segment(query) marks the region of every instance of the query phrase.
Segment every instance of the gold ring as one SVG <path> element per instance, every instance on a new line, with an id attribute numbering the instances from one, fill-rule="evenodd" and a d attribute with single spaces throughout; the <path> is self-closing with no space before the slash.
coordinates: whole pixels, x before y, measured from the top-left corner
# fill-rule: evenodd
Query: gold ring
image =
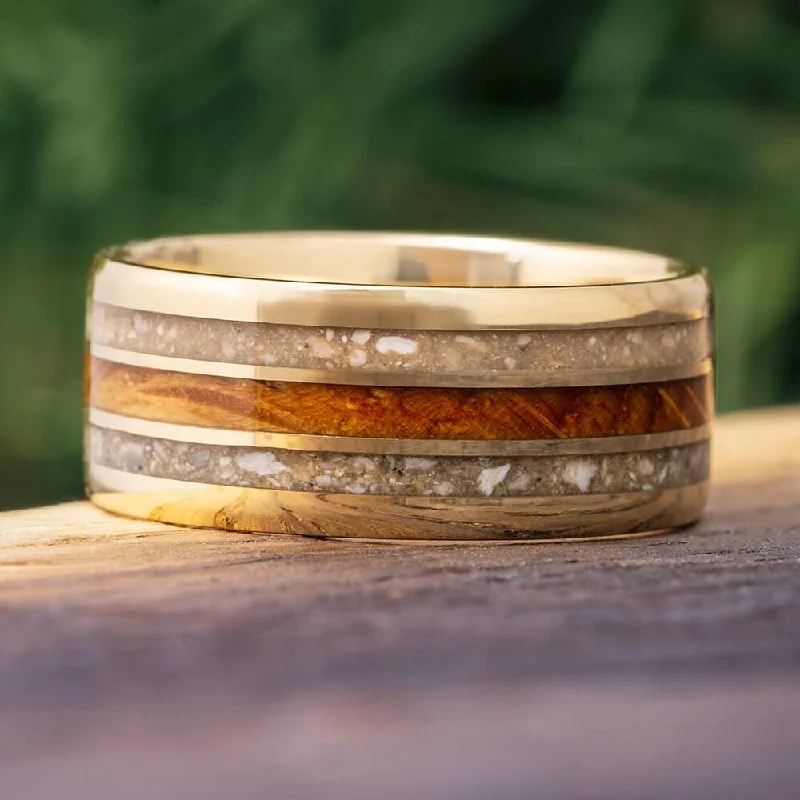
<path id="1" fill-rule="evenodd" d="M 87 323 L 86 461 L 89 496 L 101 507 L 130 516 L 225 529 L 367 539 L 566 539 L 633 535 L 683 526 L 700 516 L 706 496 L 710 429 L 713 417 L 713 343 L 710 288 L 703 270 L 659 256 L 616 249 L 524 240 L 411 234 L 289 233 L 161 239 L 115 248 L 97 257 L 90 287 Z"/>

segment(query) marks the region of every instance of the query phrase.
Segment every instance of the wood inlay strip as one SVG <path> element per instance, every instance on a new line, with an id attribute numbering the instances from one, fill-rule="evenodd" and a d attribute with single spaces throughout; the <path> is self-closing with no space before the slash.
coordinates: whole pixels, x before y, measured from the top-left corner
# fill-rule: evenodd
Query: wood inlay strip
<path id="1" fill-rule="evenodd" d="M 153 370 L 91 358 L 88 372 L 87 403 L 104 411 L 155 421 L 239 430 L 382 438 L 495 440 L 573 438 L 649 434 L 701 426 L 710 419 L 711 385 L 707 377 L 668 382 L 605 387 L 523 388 L 467 388 L 372 387 L 303 383 L 270 382 Z"/>

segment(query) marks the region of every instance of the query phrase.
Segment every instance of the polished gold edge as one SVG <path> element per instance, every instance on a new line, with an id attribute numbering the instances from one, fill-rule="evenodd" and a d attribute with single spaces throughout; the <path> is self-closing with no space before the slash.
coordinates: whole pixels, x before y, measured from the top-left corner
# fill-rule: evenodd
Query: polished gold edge
<path id="1" fill-rule="evenodd" d="M 228 234 L 185 235 L 130 242 L 110 249 L 107 257 L 129 264 L 228 277 L 288 279 L 370 285 L 422 284 L 447 285 L 497 285 L 505 281 L 515 285 L 583 285 L 591 279 L 607 284 L 663 280 L 699 272 L 697 266 L 650 252 L 592 244 L 525 238 L 405 231 L 372 232 L 308 230 Z M 417 275 L 403 277 L 409 263 Z"/>
<path id="2" fill-rule="evenodd" d="M 528 372 L 516 371 L 447 374 L 402 372 L 384 373 L 355 370 L 325 370 L 275 367 L 181 358 L 129 351 L 98 344 L 90 344 L 90 356 L 104 360 L 149 369 L 250 380 L 386 387 L 397 386 L 440 387 L 527 387 L 532 388 L 586 386 L 607 386 L 672 381 L 702 376 L 711 373 L 712 363 L 710 358 L 684 365 L 600 370 L 569 370 Z"/>
<path id="3" fill-rule="evenodd" d="M 142 476 L 89 464 L 87 470 L 91 501 L 106 510 L 126 516 L 183 525 L 239 531 L 287 533 L 326 538 L 437 540 L 553 540 L 616 537 L 635 533 L 658 532 L 694 522 L 702 512 L 708 491 L 707 482 L 671 489 L 604 495 L 493 498 L 374 497 L 218 486 Z"/>
<path id="4" fill-rule="evenodd" d="M 639 283 L 569 286 L 468 287 L 463 286 L 361 285 L 227 277 L 140 266 L 107 259 L 100 261 L 93 276 L 92 297 L 98 301 L 129 309 L 202 318 L 295 325 L 410 330 L 481 330 L 512 329 L 531 330 L 644 326 L 694 320 L 709 316 L 709 286 L 702 272 Z"/>
<path id="5" fill-rule="evenodd" d="M 152 438 L 200 444 L 265 448 L 319 452 L 421 456 L 556 456 L 638 452 L 694 444 L 710 438 L 712 426 L 708 424 L 689 429 L 653 434 L 550 440 L 431 440 L 351 437 L 230 430 L 157 422 L 107 412 L 91 407 L 88 411 L 88 424 L 101 428 Z"/>

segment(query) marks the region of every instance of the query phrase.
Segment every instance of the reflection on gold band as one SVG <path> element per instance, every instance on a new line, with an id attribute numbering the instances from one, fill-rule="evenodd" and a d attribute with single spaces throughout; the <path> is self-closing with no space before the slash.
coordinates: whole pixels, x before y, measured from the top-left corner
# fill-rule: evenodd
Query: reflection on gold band
<path id="1" fill-rule="evenodd" d="M 370 286 L 527 287 L 604 285 L 655 282 L 697 274 L 697 268 L 653 253 L 611 247 L 530 239 L 404 232 L 286 231 L 251 234 L 214 234 L 168 237 L 131 243 L 115 248 L 112 257 L 126 263 L 197 274 L 302 282 Z"/>
<path id="2" fill-rule="evenodd" d="M 155 478 L 122 472 L 91 464 L 87 465 L 89 489 L 94 503 L 110 511 L 131 517 L 199 527 L 210 527 L 236 531 L 301 534 L 306 536 L 359 539 L 468 540 L 571 540 L 656 532 L 689 524 L 699 517 L 706 499 L 707 483 L 671 489 L 608 495 L 585 495 L 565 497 L 502 498 L 369 497 L 216 486 Z"/>
<path id="3" fill-rule="evenodd" d="M 91 343 L 89 352 L 92 357 L 126 365 L 181 373 L 266 381 L 363 386 L 476 387 L 526 387 L 533 388 L 585 386 L 609 386 L 672 381 L 707 375 L 711 370 L 711 359 L 676 366 L 572 371 L 568 370 L 536 372 L 497 372 L 437 374 L 403 372 L 385 373 L 368 372 L 361 370 L 323 370 L 273 367 L 179 358 L 124 350 Z"/>
<path id="4" fill-rule="evenodd" d="M 643 326 L 694 320 L 709 316 L 709 291 L 705 276 L 699 271 L 688 270 L 682 275 L 649 282 L 566 286 L 513 286 L 363 285 L 226 277 L 138 266 L 103 259 L 94 272 L 92 299 L 124 308 L 193 317 L 293 325 L 414 330 L 471 330 L 514 329 L 533 330 Z"/>
<path id="5" fill-rule="evenodd" d="M 353 437 L 242 431 L 157 422 L 107 412 L 91 407 L 88 413 L 88 425 L 152 438 L 208 445 L 258 447 L 317 452 L 422 456 L 556 456 L 638 452 L 693 444 L 710 438 L 711 425 L 702 425 L 694 428 L 654 434 L 547 440 L 421 440 Z"/>

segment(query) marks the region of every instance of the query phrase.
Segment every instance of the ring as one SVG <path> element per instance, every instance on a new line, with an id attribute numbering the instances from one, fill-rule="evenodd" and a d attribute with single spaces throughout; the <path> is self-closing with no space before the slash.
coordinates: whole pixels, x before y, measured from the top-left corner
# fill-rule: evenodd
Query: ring
<path id="1" fill-rule="evenodd" d="M 411 234 L 280 233 L 163 238 L 114 248 L 97 257 L 88 291 L 85 455 L 87 492 L 96 505 L 122 515 L 191 526 L 332 538 L 455 540 L 566 540 L 641 535 L 685 526 L 701 516 L 708 490 L 710 430 L 713 418 L 713 324 L 710 286 L 702 269 L 660 256 L 619 249 L 528 240 Z"/>

